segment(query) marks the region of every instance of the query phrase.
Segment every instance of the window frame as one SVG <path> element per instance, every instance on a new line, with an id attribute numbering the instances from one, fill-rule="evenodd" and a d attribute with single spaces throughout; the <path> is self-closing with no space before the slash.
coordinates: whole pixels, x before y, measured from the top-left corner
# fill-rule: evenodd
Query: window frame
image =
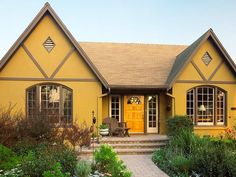
<path id="1" fill-rule="evenodd" d="M 111 117 L 113 116 L 112 113 L 112 97 L 118 97 L 119 99 L 119 120 L 117 121 L 121 122 L 121 95 L 120 95 L 114 94 L 116 95 L 110 95 L 109 98 L 109 117 L 113 118 Z"/>
<path id="2" fill-rule="evenodd" d="M 193 91 L 193 108 L 194 106 L 193 112 L 193 116 L 191 117 L 189 117 L 193 119 L 193 122 L 194 126 L 211 126 L 209 127 L 218 126 L 226 126 L 227 124 L 227 91 L 219 87 L 210 85 L 203 85 L 195 87 L 194 87 L 186 91 L 186 114 L 189 118 L 188 112 L 188 93 L 191 91 Z M 205 87 L 212 88 L 213 90 L 213 122 L 205 122 L 207 123 L 201 122 L 200 123 L 197 121 L 198 113 L 198 94 L 197 90 L 200 88 L 207 88 Z M 221 102 L 223 104 L 222 109 L 223 114 L 219 114 L 223 116 L 223 122 L 218 122 L 217 123 L 218 119 L 217 109 L 219 109 L 217 103 L 218 105 L 218 101 L 217 97 L 218 91 L 222 92 L 224 94 L 223 99 Z"/>
<path id="3" fill-rule="evenodd" d="M 48 83 L 42 83 L 33 85 L 27 88 L 25 92 L 26 92 L 26 107 L 25 105 L 26 117 L 28 118 L 30 117 L 29 113 L 28 104 L 28 92 L 33 89 L 35 88 L 36 90 L 36 107 L 35 109 L 41 113 L 41 87 L 45 85 L 48 86 L 52 86 L 59 87 L 59 96 L 60 94 L 59 101 L 59 119 L 58 123 L 52 123 L 55 125 L 68 125 L 68 126 L 73 124 L 73 89 L 70 88 L 62 84 L 56 83 L 46 82 Z M 63 89 L 70 91 L 71 95 L 71 117 L 71 121 L 69 122 L 64 123 L 62 120 L 62 119 L 64 115 L 64 107 L 63 102 L 64 98 L 63 91 L 64 91 Z"/>

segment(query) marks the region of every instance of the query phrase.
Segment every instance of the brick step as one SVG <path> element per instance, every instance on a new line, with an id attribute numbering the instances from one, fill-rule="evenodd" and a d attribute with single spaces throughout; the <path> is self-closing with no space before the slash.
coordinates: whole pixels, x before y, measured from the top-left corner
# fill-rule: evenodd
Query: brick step
<path id="1" fill-rule="evenodd" d="M 115 149 L 130 149 L 128 148 L 133 149 L 148 148 L 156 148 L 165 146 L 167 144 L 164 142 L 159 142 L 155 143 L 141 143 L 143 144 L 139 143 L 135 144 L 136 143 L 120 143 L 116 144 L 112 143 L 113 144 L 106 143 L 108 144 L 114 148 Z M 95 149 L 96 148 L 100 147 L 101 144 L 102 144 L 104 143 L 97 144 L 98 143 L 94 144 Z M 92 143 L 91 148 L 93 145 Z"/>
<path id="2" fill-rule="evenodd" d="M 158 148 L 147 148 L 147 149 L 142 148 L 140 149 L 114 149 L 115 153 L 116 151 L 118 155 L 136 155 L 147 154 L 151 154 Z M 88 150 L 84 150 L 77 155 L 81 156 L 91 156 L 93 152 L 93 150 L 91 149 L 86 149 Z"/>

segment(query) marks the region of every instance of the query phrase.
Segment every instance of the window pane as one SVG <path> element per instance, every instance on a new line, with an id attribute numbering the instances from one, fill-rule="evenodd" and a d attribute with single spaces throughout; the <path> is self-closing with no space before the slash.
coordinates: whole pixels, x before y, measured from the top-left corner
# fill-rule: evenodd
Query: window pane
<path id="1" fill-rule="evenodd" d="M 149 128 L 155 128 L 156 126 L 156 119 L 157 115 L 155 114 L 157 114 L 156 105 L 157 97 L 155 96 L 148 96 L 148 105 L 147 103 L 148 107 L 148 122 Z"/>

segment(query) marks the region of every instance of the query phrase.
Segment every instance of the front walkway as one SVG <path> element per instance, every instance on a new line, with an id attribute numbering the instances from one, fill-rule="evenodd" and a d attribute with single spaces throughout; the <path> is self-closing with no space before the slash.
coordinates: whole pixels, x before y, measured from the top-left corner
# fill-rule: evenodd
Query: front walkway
<path id="1" fill-rule="evenodd" d="M 151 159 L 152 155 L 119 155 L 120 157 L 131 171 L 132 171 L 133 176 L 131 177 L 168 177 L 168 175 L 167 175 L 153 163 Z"/>

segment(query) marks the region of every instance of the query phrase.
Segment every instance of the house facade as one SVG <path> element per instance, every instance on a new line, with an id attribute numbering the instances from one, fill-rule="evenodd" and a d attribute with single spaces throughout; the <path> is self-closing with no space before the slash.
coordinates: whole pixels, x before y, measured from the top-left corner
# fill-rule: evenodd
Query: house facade
<path id="1" fill-rule="evenodd" d="M 201 135 L 217 135 L 223 132 L 226 128 L 230 128 L 236 124 L 236 66 L 216 36 L 212 29 L 209 30 L 189 46 L 177 45 L 110 43 L 77 42 L 49 4 L 47 2 L 39 13 L 1 60 L 0 65 L 0 104 L 2 108 L 12 103 L 17 110 L 21 110 L 27 117 L 31 117 L 38 111 L 46 115 L 54 123 L 59 124 L 86 123 L 88 127 L 92 125 L 92 111 L 97 119 L 97 127 L 101 124 L 103 119 L 108 117 L 127 122 L 130 132 L 143 134 L 150 133 L 166 134 L 166 121 L 168 117 L 176 115 L 186 115 L 193 119 L 195 132 Z"/>

